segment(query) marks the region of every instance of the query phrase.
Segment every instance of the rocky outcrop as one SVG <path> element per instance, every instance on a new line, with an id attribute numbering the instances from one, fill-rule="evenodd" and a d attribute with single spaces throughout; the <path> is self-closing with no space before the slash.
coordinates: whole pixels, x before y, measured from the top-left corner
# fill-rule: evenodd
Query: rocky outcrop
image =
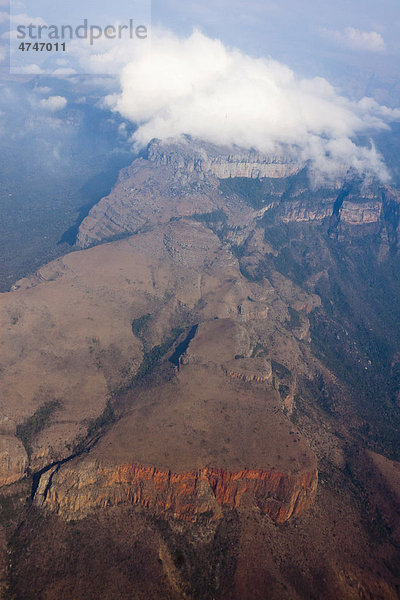
<path id="1" fill-rule="evenodd" d="M 268 381 L 271 377 L 271 375 L 261 375 L 249 373 L 245 373 L 232 370 L 227 371 L 227 375 L 235 379 L 240 380 L 246 382 L 264 383 Z"/>
<path id="2" fill-rule="evenodd" d="M 294 474 L 287 474 L 271 470 L 243 470 L 235 472 L 209 467 L 196 471 L 180 473 L 132 464 L 125 464 L 113 467 L 90 463 L 82 469 L 72 467 L 49 473 L 42 477 L 35 499 L 36 505 L 45 507 L 68 520 L 84 518 L 97 509 L 124 503 L 139 504 L 150 509 L 185 520 L 192 520 L 204 513 L 212 514 L 216 519 L 221 513 L 221 508 L 235 508 L 256 507 L 277 522 L 282 523 L 308 509 L 314 500 L 317 486 L 318 475 L 316 470 Z"/>
<path id="3" fill-rule="evenodd" d="M 245 300 L 242 304 L 238 306 L 238 314 L 244 322 L 246 322 L 255 319 L 265 319 L 268 315 L 269 307 L 265 304 L 251 300 Z"/>
<path id="4" fill-rule="evenodd" d="M 11 484 L 23 478 L 25 474 L 28 463 L 28 459 L 27 454 L 22 444 L 15 436 L 9 435 L 0 435 L 0 487 L 2 486 Z"/>
<path id="5" fill-rule="evenodd" d="M 344 201 L 340 212 L 340 221 L 351 225 L 362 225 L 375 223 L 379 222 L 382 211 L 382 202 L 376 200 L 372 201 L 359 203 L 348 201 Z"/>
<path id="6" fill-rule="evenodd" d="M 335 206 L 335 199 L 331 198 L 329 202 L 320 202 L 316 203 L 304 201 L 294 201 L 283 204 L 278 211 L 279 219 L 284 223 L 288 223 L 295 222 L 299 223 L 318 222 L 331 218 L 334 214 Z M 369 201 L 344 200 L 338 211 L 338 222 L 350 225 L 366 225 L 380 222 L 383 207 L 382 202 L 378 199 Z"/>
<path id="7" fill-rule="evenodd" d="M 227 362 L 223 365 L 224 372 L 230 377 L 246 382 L 265 383 L 271 380 L 272 376 L 272 369 L 271 362 L 263 358 L 239 358 L 235 360 Z"/>
<path id="8" fill-rule="evenodd" d="M 330 217 L 332 214 L 334 206 L 334 198 L 332 198 L 330 202 L 311 203 L 306 201 L 298 201 L 288 202 L 284 204 L 279 212 L 280 216 L 280 220 L 284 223 L 296 222 L 300 223 L 317 222 Z"/>
<path id="9" fill-rule="evenodd" d="M 153 140 L 148 146 L 148 157 L 150 161 L 158 165 L 171 166 L 176 170 L 181 170 L 187 173 L 197 173 L 210 174 L 218 178 L 223 179 L 238 177 L 257 179 L 262 178 L 283 178 L 298 173 L 302 166 L 297 161 L 290 157 L 290 153 L 279 155 L 272 155 L 268 156 L 257 151 L 234 147 L 217 146 L 212 144 L 190 138 L 183 138 L 169 141 Z"/>

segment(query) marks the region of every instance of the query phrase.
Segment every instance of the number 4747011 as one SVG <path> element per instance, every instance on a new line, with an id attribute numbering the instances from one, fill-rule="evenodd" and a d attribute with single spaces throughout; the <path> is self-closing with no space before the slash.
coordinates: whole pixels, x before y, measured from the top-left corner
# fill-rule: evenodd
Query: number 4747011
<path id="1" fill-rule="evenodd" d="M 66 51 L 66 42 L 61 43 L 39 42 L 34 43 L 28 42 L 22 42 L 19 46 L 19 50 L 24 51 L 38 51 L 42 52 L 45 51 L 49 52 L 54 51 Z"/>

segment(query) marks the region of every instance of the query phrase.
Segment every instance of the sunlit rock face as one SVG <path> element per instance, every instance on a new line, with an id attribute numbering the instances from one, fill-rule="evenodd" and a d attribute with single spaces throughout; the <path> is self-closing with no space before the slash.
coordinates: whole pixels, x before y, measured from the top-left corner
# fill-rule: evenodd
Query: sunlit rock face
<path id="1" fill-rule="evenodd" d="M 166 142 L 154 139 L 148 146 L 148 159 L 158 165 L 168 165 L 178 170 L 189 173 L 198 172 L 196 173 L 210 174 L 222 179 L 238 177 L 257 179 L 262 178 L 281 178 L 290 176 L 298 173 L 302 166 L 288 155 L 266 155 L 254 150 L 248 150 L 237 147 L 218 146 L 198 140 L 188 139 Z"/>
<path id="2" fill-rule="evenodd" d="M 206 513 L 215 518 L 221 516 L 221 508 L 242 509 L 250 506 L 255 507 L 278 523 L 283 523 L 293 516 L 298 516 L 310 507 L 315 499 L 318 477 L 316 469 L 292 475 L 272 470 L 246 470 L 234 472 L 209 467 L 196 471 L 180 473 L 137 465 L 125 464 L 112 468 L 96 463 L 88 463 L 82 469 L 66 468 L 52 476 L 43 477 L 36 498 L 36 504 L 51 510 L 67 520 L 84 518 L 99 509 L 122 504 L 138 504 L 163 514 L 168 514 L 178 519 L 193 520 Z"/>

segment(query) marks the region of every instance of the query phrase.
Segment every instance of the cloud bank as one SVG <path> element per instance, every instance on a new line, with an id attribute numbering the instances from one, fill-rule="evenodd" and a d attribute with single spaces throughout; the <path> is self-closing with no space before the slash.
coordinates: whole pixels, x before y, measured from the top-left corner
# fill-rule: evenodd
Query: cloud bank
<path id="1" fill-rule="evenodd" d="M 311 163 L 313 171 L 319 176 L 334 178 L 348 169 L 377 176 L 382 180 L 388 180 L 388 173 L 382 160 L 372 143 L 367 147 L 355 144 L 355 137 L 388 128 L 388 121 L 400 118 L 400 110 L 391 110 L 367 98 L 355 103 L 338 94 L 326 80 L 321 78 L 300 79 L 286 66 L 269 58 L 252 58 L 239 51 L 227 48 L 220 42 L 195 31 L 189 38 L 181 39 L 171 34 L 158 35 L 152 39 L 152 50 L 136 57 L 123 68 L 120 75 L 121 93 L 107 97 L 107 105 L 139 126 L 132 139 L 137 148 L 145 145 L 154 137 L 165 139 L 186 134 L 218 144 L 233 145 L 256 149 L 267 154 L 290 154 L 298 160 Z"/>

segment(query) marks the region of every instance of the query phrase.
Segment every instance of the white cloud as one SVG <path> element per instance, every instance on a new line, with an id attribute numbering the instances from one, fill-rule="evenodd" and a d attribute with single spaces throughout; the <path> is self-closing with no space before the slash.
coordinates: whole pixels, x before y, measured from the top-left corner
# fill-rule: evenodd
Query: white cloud
<path id="1" fill-rule="evenodd" d="M 45 109 L 51 112 L 53 112 L 64 109 L 67 105 L 67 99 L 61 96 L 51 96 L 47 99 L 43 99 L 40 101 L 40 105 Z"/>
<path id="2" fill-rule="evenodd" d="M 9 13 L 5 12 L 0 12 L 0 23 L 2 23 L 7 21 L 11 18 L 10 17 Z M 1 7 L 1 3 L 0 5 Z"/>
<path id="3" fill-rule="evenodd" d="M 286 66 L 269 58 L 254 59 L 237 50 L 227 49 L 220 41 L 211 39 L 195 31 L 189 38 L 180 39 L 171 34 L 153 36 L 151 52 L 144 52 L 133 58 L 132 50 L 120 75 L 121 93 L 106 98 L 106 103 L 126 118 L 138 124 L 133 140 L 137 147 L 145 145 L 154 137 L 165 139 L 187 134 L 215 143 L 255 148 L 266 153 L 291 153 L 300 161 L 311 161 L 315 171 L 333 178 L 348 168 L 377 175 L 384 180 L 389 177 L 380 156 L 372 146 L 368 148 L 357 146 L 352 139 L 357 135 L 387 128 L 387 121 L 400 118 L 400 113 L 381 106 L 371 99 L 353 102 L 338 94 L 324 78 L 300 79 Z"/>
<path id="4" fill-rule="evenodd" d="M 43 74 L 43 70 L 36 64 L 30 64 L 18 67 L 18 74 L 31 75 L 38 75 Z"/>
<path id="5" fill-rule="evenodd" d="M 1 39 L 6 39 L 17 40 L 18 38 L 18 31 L 16 30 L 11 30 L 13 31 L 8 31 L 3 33 L 1 37 L 3 38 Z"/>
<path id="6" fill-rule="evenodd" d="M 32 17 L 23 12 L 19 14 L 14 14 L 10 15 L 10 19 L 13 24 L 24 26 L 34 25 L 36 27 L 40 25 L 47 25 L 46 21 L 40 17 Z"/>
<path id="7" fill-rule="evenodd" d="M 347 27 L 343 32 L 335 30 L 323 29 L 321 33 L 338 43 L 352 49 L 373 52 L 381 52 L 385 50 L 385 42 L 380 33 L 373 31 L 368 32 L 362 31 L 352 27 Z"/>

